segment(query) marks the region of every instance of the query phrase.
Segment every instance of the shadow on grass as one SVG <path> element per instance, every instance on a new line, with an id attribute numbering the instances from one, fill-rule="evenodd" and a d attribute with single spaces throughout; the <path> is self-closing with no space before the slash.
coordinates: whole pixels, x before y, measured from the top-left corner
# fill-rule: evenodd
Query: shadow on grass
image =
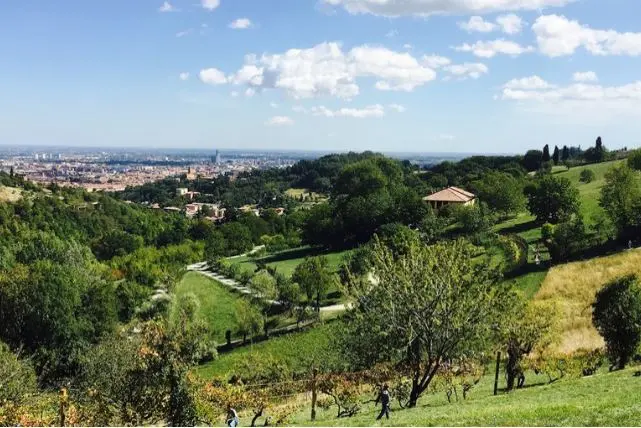
<path id="1" fill-rule="evenodd" d="M 268 264 L 271 263 L 280 262 L 288 260 L 315 256 L 320 255 L 328 251 L 321 247 L 308 247 L 306 248 L 300 248 L 291 250 L 287 250 L 282 252 L 264 257 L 259 259 L 260 261 Z"/>
<path id="2" fill-rule="evenodd" d="M 501 229 L 500 232 L 502 234 L 516 234 L 528 231 L 539 227 L 539 224 L 537 224 L 536 219 L 528 222 L 518 224 Z"/>

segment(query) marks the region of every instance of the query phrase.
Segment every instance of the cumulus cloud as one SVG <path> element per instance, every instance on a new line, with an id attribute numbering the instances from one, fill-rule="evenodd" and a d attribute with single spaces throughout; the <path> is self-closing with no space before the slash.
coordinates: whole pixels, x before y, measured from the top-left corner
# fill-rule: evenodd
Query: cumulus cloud
<path id="1" fill-rule="evenodd" d="M 416 58 L 406 52 L 399 53 L 386 48 L 365 45 L 356 47 L 345 53 L 340 44 L 332 42 L 320 44 L 308 49 L 291 49 L 283 53 L 277 54 L 250 55 L 246 56 L 244 65 L 227 80 L 236 85 L 246 85 L 258 91 L 266 89 L 281 89 L 294 99 L 328 96 L 349 99 L 359 94 L 360 90 L 356 80 L 363 77 L 377 78 L 375 85 L 378 90 L 411 91 L 435 79 L 436 75 L 433 69 L 421 64 Z"/>
<path id="2" fill-rule="evenodd" d="M 489 71 L 488 67 L 484 64 L 480 63 L 465 63 L 463 64 L 450 65 L 443 68 L 443 70 L 447 71 L 451 76 L 456 77 L 462 80 L 469 78 L 476 79 L 480 78 L 482 74 L 487 74 Z"/>
<path id="3" fill-rule="evenodd" d="M 532 29 L 536 35 L 539 51 L 545 55 L 552 57 L 572 55 L 581 46 L 593 55 L 618 55 L 637 56 L 641 55 L 641 33 L 634 33 L 630 32 L 622 33 L 612 30 L 595 30 L 574 20 L 569 20 L 565 16 L 553 15 L 546 15 L 538 18 L 533 25 Z"/>
<path id="4" fill-rule="evenodd" d="M 518 16 L 514 14 L 508 14 L 497 17 L 496 21 L 499 26 L 504 33 L 512 35 L 513 34 L 517 34 L 521 32 L 524 24 L 523 20 Z"/>
<path id="5" fill-rule="evenodd" d="M 266 121 L 265 124 L 268 126 L 290 126 L 294 124 L 294 120 L 287 116 L 274 116 Z"/>
<path id="6" fill-rule="evenodd" d="M 475 56 L 483 58 L 491 58 L 499 54 L 503 54 L 513 56 L 518 56 L 525 53 L 531 52 L 535 49 L 531 46 L 524 47 L 515 42 L 501 39 L 490 41 L 479 41 L 471 45 L 466 43 L 460 46 L 455 47 L 455 50 L 463 52 L 472 52 Z"/>
<path id="7" fill-rule="evenodd" d="M 478 15 L 504 11 L 531 10 L 537 10 L 547 7 L 560 7 L 570 3 L 575 0 L 321 0 L 324 4 L 337 7 L 341 7 L 353 14 L 369 14 L 390 17 L 413 16 L 448 15 L 463 15 L 474 14 Z"/>
<path id="8" fill-rule="evenodd" d="M 201 0 L 201 4 L 203 8 L 209 11 L 212 11 L 219 7 L 220 3 L 220 0 Z"/>
<path id="9" fill-rule="evenodd" d="M 399 113 L 402 113 L 406 111 L 406 107 L 402 105 L 396 104 L 390 104 L 388 107 L 393 110 L 394 110 Z"/>
<path id="10" fill-rule="evenodd" d="M 371 105 L 361 109 L 355 108 L 343 108 L 336 110 L 332 110 L 322 106 L 316 107 L 312 107 L 310 111 L 313 116 L 321 116 L 331 118 L 343 117 L 358 118 L 364 118 L 381 117 L 385 116 L 385 110 L 383 106 L 379 104 Z"/>
<path id="11" fill-rule="evenodd" d="M 491 22 L 486 21 L 480 16 L 473 16 L 466 22 L 459 22 L 458 26 L 462 29 L 469 32 L 477 32 L 488 33 L 496 30 L 498 27 L 497 25 Z"/>
<path id="12" fill-rule="evenodd" d="M 179 74 L 179 79 L 182 81 L 187 81 L 190 77 L 190 73 L 188 72 L 183 72 Z"/>
<path id="13" fill-rule="evenodd" d="M 506 83 L 502 88 L 509 89 L 521 89 L 526 90 L 541 89 L 545 89 L 554 88 L 555 86 L 549 83 L 543 79 L 538 76 L 534 75 L 533 76 L 517 79 L 513 79 Z"/>
<path id="14" fill-rule="evenodd" d="M 234 29 L 242 30 L 243 29 L 247 29 L 252 28 L 253 24 L 250 19 L 246 18 L 240 18 L 235 20 L 229 24 L 229 28 Z"/>
<path id="15" fill-rule="evenodd" d="M 224 84 L 228 82 L 228 80 L 223 72 L 215 68 L 205 69 L 200 71 L 199 76 L 200 80 L 204 83 L 212 85 L 220 85 Z"/>
<path id="16" fill-rule="evenodd" d="M 435 55 L 425 55 L 422 59 L 423 64 L 430 68 L 437 69 L 451 64 L 451 60 L 446 57 Z"/>
<path id="17" fill-rule="evenodd" d="M 158 11 L 162 13 L 173 12 L 179 11 L 168 1 L 166 1 L 159 7 Z"/>
<path id="18" fill-rule="evenodd" d="M 577 72 L 573 74 L 573 80 L 576 82 L 596 82 L 598 81 L 598 77 L 596 73 L 592 71 L 589 71 L 585 72 Z"/>

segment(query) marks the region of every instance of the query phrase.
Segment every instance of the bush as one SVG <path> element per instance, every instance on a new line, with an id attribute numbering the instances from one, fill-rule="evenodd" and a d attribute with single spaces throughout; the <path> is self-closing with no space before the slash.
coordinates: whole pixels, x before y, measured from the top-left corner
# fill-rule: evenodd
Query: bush
<path id="1" fill-rule="evenodd" d="M 589 183 L 595 180 L 595 174 L 593 170 L 589 169 L 585 169 L 581 171 L 580 176 L 580 182 L 585 183 Z"/>
<path id="2" fill-rule="evenodd" d="M 627 163 L 630 168 L 636 170 L 641 170 L 641 149 L 637 149 L 637 150 L 632 151 L 628 157 Z"/>
<path id="3" fill-rule="evenodd" d="M 641 288 L 635 275 L 631 275 L 616 280 L 608 284 L 597 293 L 593 308 L 593 323 L 606 342 L 606 348 L 609 359 L 612 364 L 611 369 L 615 366 L 620 369 L 624 368 L 634 355 L 641 341 Z"/>
<path id="4" fill-rule="evenodd" d="M 508 236 L 502 236 L 498 238 L 498 243 L 505 254 L 507 259 L 506 271 L 513 271 L 525 265 L 528 260 L 528 244 L 523 238 L 517 235 L 510 235 Z"/>
<path id="5" fill-rule="evenodd" d="M 551 258 L 553 262 L 561 262 L 566 261 L 575 255 L 583 251 L 587 245 L 587 236 L 585 226 L 581 218 L 576 218 L 564 223 L 559 224 L 552 229 L 548 228 L 542 233 Z"/>

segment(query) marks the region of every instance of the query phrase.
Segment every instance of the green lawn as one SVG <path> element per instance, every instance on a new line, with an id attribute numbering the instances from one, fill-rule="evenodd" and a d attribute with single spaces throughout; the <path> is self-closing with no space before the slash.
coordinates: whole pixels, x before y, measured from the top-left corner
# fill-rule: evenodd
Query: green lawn
<path id="1" fill-rule="evenodd" d="M 331 321 L 319 326 L 300 332 L 274 338 L 266 341 L 236 349 L 231 352 L 220 355 L 218 359 L 200 366 L 193 371 L 204 380 L 219 376 L 227 376 L 232 372 L 239 362 L 251 354 L 264 356 L 268 355 L 284 363 L 293 371 L 305 371 L 309 369 L 311 359 L 318 350 L 329 348 L 330 344 L 329 335 L 329 329 L 333 327 Z"/>
<path id="2" fill-rule="evenodd" d="M 581 211 L 584 216 L 585 220 L 589 223 L 595 214 L 603 211 L 599 204 L 600 191 L 605 181 L 604 176 L 607 171 L 614 166 L 626 161 L 618 161 L 606 162 L 602 163 L 573 168 L 568 171 L 558 172 L 558 176 L 568 178 L 580 191 L 582 204 Z M 580 183 L 580 173 L 585 169 L 592 170 L 595 174 L 595 179 L 590 183 Z"/>
<path id="3" fill-rule="evenodd" d="M 187 272 L 175 289 L 176 297 L 188 293 L 193 293 L 198 299 L 199 303 L 199 307 L 197 311 L 197 317 L 207 323 L 212 330 L 216 341 L 219 343 L 225 343 L 225 331 L 228 329 L 234 330 L 235 321 L 234 314 L 235 303 L 242 297 L 229 291 L 226 287 L 217 282 L 198 273 L 194 272 Z"/>
<path id="4" fill-rule="evenodd" d="M 563 380 L 547 385 L 542 377 L 536 377 L 529 373 L 526 388 L 507 394 L 492 395 L 493 378 L 488 375 L 473 389 L 467 399 L 448 404 L 444 393 L 431 394 L 421 399 L 415 409 L 400 410 L 394 401 L 390 420 L 375 421 L 378 411 L 372 404 L 365 405 L 362 412 L 354 417 L 337 419 L 333 407 L 328 411 L 320 411 L 315 424 L 321 426 L 537 426 L 641 426 L 641 378 L 632 376 L 639 367 L 609 374 L 605 370 L 594 376 L 575 379 Z M 294 425 L 309 425 L 309 405 L 294 418 Z M 501 385 L 505 382 L 501 375 Z"/>
<path id="5" fill-rule="evenodd" d="M 275 268 L 281 273 L 287 276 L 291 276 L 296 268 L 306 257 L 322 255 L 328 259 L 329 265 L 332 270 L 336 271 L 340 265 L 343 258 L 350 250 L 329 253 L 314 248 L 306 247 L 301 247 L 266 256 L 261 258 L 268 266 Z M 253 273 L 256 269 L 256 263 L 251 257 L 245 256 L 230 259 L 231 263 L 238 264 L 243 270 L 247 270 Z"/>

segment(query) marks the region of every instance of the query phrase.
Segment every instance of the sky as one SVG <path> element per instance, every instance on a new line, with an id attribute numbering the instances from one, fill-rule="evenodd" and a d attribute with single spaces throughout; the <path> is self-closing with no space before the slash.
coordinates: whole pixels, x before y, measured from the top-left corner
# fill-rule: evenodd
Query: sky
<path id="1" fill-rule="evenodd" d="M 364 150 L 410 152 L 516 153 L 548 144 L 590 146 L 599 135 L 609 148 L 641 146 L 641 0 L 70 0 L 3 0 L 0 5 L 0 145 L 62 145 L 112 147 L 333 150 Z"/>

